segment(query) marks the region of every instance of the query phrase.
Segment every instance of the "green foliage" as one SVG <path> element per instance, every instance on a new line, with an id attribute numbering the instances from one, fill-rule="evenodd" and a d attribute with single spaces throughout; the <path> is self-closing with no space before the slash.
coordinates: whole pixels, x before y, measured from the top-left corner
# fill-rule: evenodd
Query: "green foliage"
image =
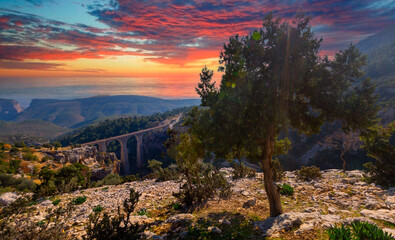
<path id="1" fill-rule="evenodd" d="M 356 222 L 351 223 L 351 227 L 342 225 L 340 226 L 332 226 L 328 231 L 329 239 L 332 240 L 388 240 L 395 239 L 392 235 L 384 231 L 373 224 L 366 222 L 354 221 Z"/>
<path id="2" fill-rule="evenodd" d="M 148 161 L 148 167 L 153 171 L 150 175 L 151 178 L 156 178 L 156 181 L 163 181 L 174 180 L 178 179 L 180 174 L 179 173 L 177 170 L 177 166 L 173 165 L 168 166 L 170 167 L 164 168 L 161 167 L 163 163 L 154 159 Z"/>
<path id="3" fill-rule="evenodd" d="M 93 184 L 94 187 L 98 187 L 106 185 L 118 185 L 123 183 L 123 179 L 120 175 L 116 174 L 109 174 L 103 179 L 94 183 Z"/>
<path id="4" fill-rule="evenodd" d="M 50 170 L 48 167 L 43 167 L 39 173 L 39 179 L 43 182 L 35 189 L 35 197 L 55 195 L 53 194 L 57 193 L 61 193 L 73 191 L 79 188 L 87 188 L 90 184 L 90 178 L 91 174 L 88 167 L 83 165 L 79 163 L 75 163 L 70 165 L 65 166 L 57 171 Z"/>
<path id="5" fill-rule="evenodd" d="M 137 210 L 137 215 L 141 216 L 146 215 L 147 217 L 148 213 L 148 212 L 146 208 L 141 208 L 138 212 Z"/>
<path id="6" fill-rule="evenodd" d="M 287 196 L 293 196 L 294 192 L 294 188 L 288 184 L 284 183 L 285 184 L 278 186 L 281 188 L 280 193 L 281 194 Z"/>
<path id="7" fill-rule="evenodd" d="M 137 224 L 133 224 L 129 221 L 130 217 L 136 206 L 141 195 L 141 194 L 133 189 L 130 190 L 129 198 L 124 200 L 122 210 L 118 207 L 117 215 L 112 218 L 106 213 L 101 218 L 101 211 L 94 211 L 94 213 L 90 215 L 88 224 L 86 229 L 87 234 L 82 238 L 88 240 L 107 240 L 130 239 L 143 239 L 142 234 L 145 228 L 145 227 Z"/>
<path id="8" fill-rule="evenodd" d="M 247 166 L 244 165 L 244 163 L 239 163 L 241 164 L 234 162 L 232 164 L 233 169 L 233 174 L 232 178 L 234 179 L 245 178 L 245 177 L 250 178 L 254 178 L 256 175 L 256 170 Z"/>
<path id="9" fill-rule="evenodd" d="M 282 180 L 284 178 L 285 174 L 284 169 L 283 171 L 283 166 L 282 166 L 280 161 L 278 158 L 274 158 L 271 163 L 271 167 L 273 175 L 273 181 L 277 182 Z"/>
<path id="10" fill-rule="evenodd" d="M 15 147 L 20 148 L 26 147 L 26 144 L 22 141 L 18 141 L 20 142 L 16 142 L 14 145 Z"/>
<path id="11" fill-rule="evenodd" d="M 61 202 L 61 199 L 55 199 L 57 200 L 53 200 L 52 203 L 55 207 L 56 206 Z"/>
<path id="12" fill-rule="evenodd" d="M 296 173 L 299 179 L 306 181 L 309 181 L 314 179 L 319 178 L 321 177 L 321 173 L 319 168 L 315 166 L 305 167 L 307 166 L 302 166 L 302 168 L 298 171 Z"/>
<path id="13" fill-rule="evenodd" d="M 9 161 L 8 173 L 17 174 L 19 171 L 21 167 L 20 164 L 21 164 L 21 160 L 13 159 Z"/>
<path id="14" fill-rule="evenodd" d="M 178 153 L 176 159 L 179 171 L 181 172 L 181 178 L 186 181 L 181 187 L 180 192 L 173 195 L 183 204 L 188 208 L 201 206 L 205 204 L 207 200 L 214 197 L 219 191 L 219 196 L 225 198 L 231 195 L 230 185 L 222 174 L 210 164 L 203 163 L 202 157 L 203 153 L 203 149 L 201 148 L 199 140 L 192 135 L 184 134 L 181 137 L 181 141 L 177 148 Z"/>
<path id="15" fill-rule="evenodd" d="M 29 220 L 20 220 L 17 225 L 11 217 L 10 219 L 10 213 L 7 209 L 7 216 L 4 216 L 4 211 L 1 212 L 0 223 L 0 239 L 5 240 L 23 239 L 36 240 L 64 240 L 69 239 L 65 231 L 70 226 L 66 226 L 66 222 L 61 220 L 65 218 L 67 219 L 72 211 L 72 207 L 69 205 L 63 208 L 49 209 L 46 219 L 38 222 L 30 221 L 30 218 L 26 218 Z M 12 207 L 18 209 L 11 212 L 13 213 L 22 213 L 28 211 L 26 207 L 27 200 L 19 199 L 14 203 L 18 203 Z"/>
<path id="16" fill-rule="evenodd" d="M 131 175 L 123 176 L 122 179 L 122 183 L 131 182 L 139 181 L 141 180 L 139 176 L 138 177 L 138 173 L 137 175 Z"/>
<path id="17" fill-rule="evenodd" d="M 79 196 L 77 197 L 73 199 L 72 199 L 71 203 L 74 205 L 80 205 L 84 203 L 87 199 L 87 197 L 85 196 Z"/>
<path id="18" fill-rule="evenodd" d="M 339 226 L 341 227 L 333 226 L 327 230 L 329 237 L 330 240 L 352 240 L 353 238 L 350 228 L 346 227 L 343 225 Z"/>
<path id="19" fill-rule="evenodd" d="M 99 213 L 100 213 L 105 209 L 100 205 L 95 206 L 93 209 L 92 209 L 94 213 L 98 214 Z"/>
<path id="20" fill-rule="evenodd" d="M 9 188 L 9 190 L 15 189 L 19 191 L 30 192 L 34 191 L 36 187 L 36 185 L 31 179 L 23 178 L 14 178 L 13 175 L 9 174 L 0 174 L 0 187 L 3 188 Z"/>
<path id="21" fill-rule="evenodd" d="M 354 232 L 355 238 L 358 240 L 390 240 L 395 238 L 390 236 L 392 235 L 385 232 L 381 229 L 377 227 L 378 226 L 366 222 L 362 222 L 356 221 L 351 224 L 351 226 Z"/>
<path id="22" fill-rule="evenodd" d="M 23 153 L 22 157 L 24 160 L 29 161 L 37 161 L 39 160 L 37 156 L 29 152 L 24 154 Z"/>
<path id="23" fill-rule="evenodd" d="M 391 142 L 391 138 L 395 135 L 395 120 L 385 127 L 378 125 L 372 127 L 365 131 L 361 138 L 364 144 L 362 148 L 367 151 L 368 156 L 374 159 L 376 161 L 368 163 L 364 165 L 367 169 L 368 174 L 367 179 L 371 182 L 387 187 L 394 186 L 395 182 L 395 146 L 394 142 Z"/>
<path id="24" fill-rule="evenodd" d="M 276 216 L 282 213 L 279 195 L 274 185 L 270 172 L 272 159 L 276 153 L 277 137 L 291 128 L 296 129 L 300 132 L 309 134 L 318 133 L 325 122 L 339 121 L 345 131 L 365 128 L 374 123 L 377 110 L 373 84 L 367 79 L 357 82 L 364 75 L 361 70 L 367 59 L 352 45 L 336 54 L 332 60 L 326 57 L 320 57 L 319 52 L 322 39 L 315 38 L 310 25 L 310 18 L 298 13 L 292 24 L 274 18 L 271 13 L 264 17 L 263 27 L 246 36 L 235 35 L 229 38 L 229 42 L 225 44 L 221 53 L 219 70 L 223 72 L 220 88 L 212 90 L 218 93 L 217 100 L 209 104 L 201 102 L 208 107 L 191 112 L 190 132 L 198 137 L 208 152 L 212 152 L 220 159 L 235 150 L 251 161 L 261 163 L 265 176 L 265 190 L 270 191 L 271 215 Z M 201 100 L 207 99 L 209 95 L 201 94 Z M 201 83 L 212 81 L 202 78 Z M 203 69 L 202 76 L 207 71 Z"/>

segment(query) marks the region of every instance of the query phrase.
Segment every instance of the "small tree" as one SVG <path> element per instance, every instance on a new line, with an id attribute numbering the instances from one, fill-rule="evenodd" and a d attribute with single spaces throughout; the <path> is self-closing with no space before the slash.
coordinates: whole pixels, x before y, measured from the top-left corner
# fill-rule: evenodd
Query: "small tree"
<path id="1" fill-rule="evenodd" d="M 346 133 L 340 130 L 339 130 L 330 135 L 326 136 L 324 140 L 321 144 L 325 147 L 329 147 L 335 149 L 340 150 L 340 159 L 342 160 L 343 164 L 343 171 L 346 171 L 346 160 L 344 157 L 345 153 L 350 151 L 354 151 L 358 150 L 361 144 L 359 137 L 359 133 L 355 132 L 350 132 Z"/>
<path id="2" fill-rule="evenodd" d="M 191 131 L 203 141 L 206 149 L 215 153 L 217 157 L 224 157 L 235 148 L 244 153 L 250 161 L 259 162 L 263 168 L 265 188 L 270 206 L 270 216 L 277 216 L 283 212 L 279 193 L 273 181 L 272 166 L 272 159 L 275 154 L 276 136 L 292 127 L 306 134 L 318 133 L 323 123 L 340 120 L 343 130 L 357 130 L 371 125 L 377 112 L 373 86 L 368 79 L 362 79 L 359 84 L 355 85 L 364 75 L 360 70 L 367 59 L 353 46 L 336 54 L 333 60 L 318 56 L 322 39 L 315 38 L 309 24 L 311 19 L 299 14 L 292 23 L 283 22 L 269 14 L 264 19 L 263 27 L 244 37 L 237 35 L 230 37 L 229 42 L 225 44 L 220 55 L 220 70 L 223 74 L 219 90 L 211 88 L 211 76 L 204 68 L 202 72 L 203 78 L 198 88 L 202 103 L 206 108 L 192 112 L 196 121 L 190 123 Z"/>
<path id="3" fill-rule="evenodd" d="M 362 148 L 367 151 L 367 155 L 375 160 L 374 162 L 370 162 L 364 165 L 367 169 L 369 176 L 370 180 L 374 182 L 383 186 L 390 187 L 395 186 L 395 146 L 394 142 L 395 128 L 395 120 L 385 127 L 378 125 L 373 126 L 366 131 L 364 131 L 361 137 L 363 144 Z"/>

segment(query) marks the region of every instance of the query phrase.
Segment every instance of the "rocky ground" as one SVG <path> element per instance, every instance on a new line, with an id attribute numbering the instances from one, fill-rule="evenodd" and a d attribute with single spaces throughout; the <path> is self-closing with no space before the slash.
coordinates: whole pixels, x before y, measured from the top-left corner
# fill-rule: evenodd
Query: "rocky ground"
<path id="1" fill-rule="evenodd" d="M 210 200 L 205 207 L 189 212 L 177 210 L 177 201 L 171 194 L 178 191 L 180 183 L 175 181 L 157 182 L 149 180 L 127 183 L 121 185 L 87 189 L 57 196 L 56 198 L 61 200 L 58 206 L 54 206 L 51 200 L 44 200 L 32 206 L 32 210 L 28 213 L 15 217 L 15 224 L 22 223 L 28 219 L 39 222 L 45 218 L 49 210 L 55 208 L 66 205 L 75 198 L 79 196 L 87 196 L 87 201 L 80 205 L 76 205 L 74 209 L 65 220 L 70 227 L 67 231 L 71 239 L 80 238 L 85 232 L 85 226 L 94 206 L 101 205 L 107 213 L 115 213 L 123 200 L 128 197 L 130 187 L 142 193 L 136 209 L 136 213 L 130 221 L 149 224 L 146 235 L 152 239 L 196 239 L 196 236 L 207 236 L 203 239 L 327 239 L 325 229 L 337 223 L 349 223 L 356 220 L 368 221 L 376 224 L 381 228 L 395 236 L 395 188 L 385 190 L 373 184 L 368 184 L 362 181 L 363 175 L 361 171 L 350 171 L 330 170 L 322 171 L 322 178 L 308 182 L 298 180 L 294 172 L 286 172 L 286 176 L 281 183 L 287 183 L 295 188 L 295 194 L 291 197 L 282 196 L 282 201 L 285 213 L 275 218 L 269 218 L 269 207 L 262 181 L 262 174 L 258 173 L 256 177 L 250 179 L 246 178 L 233 181 L 229 178 L 231 169 L 224 168 L 220 170 L 225 172 L 232 184 L 233 195 L 228 199 L 224 200 L 217 198 Z M 142 208 L 146 209 L 146 214 L 141 216 L 137 214 Z"/>

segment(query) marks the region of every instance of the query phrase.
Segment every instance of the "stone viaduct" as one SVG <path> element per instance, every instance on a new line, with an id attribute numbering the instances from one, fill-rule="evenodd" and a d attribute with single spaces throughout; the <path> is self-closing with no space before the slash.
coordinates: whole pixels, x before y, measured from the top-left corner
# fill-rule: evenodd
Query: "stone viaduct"
<path id="1" fill-rule="evenodd" d="M 121 168 L 124 172 L 127 175 L 131 173 L 130 164 L 128 156 L 127 140 L 132 136 L 135 136 L 137 140 L 137 147 L 136 166 L 141 168 L 143 161 L 143 135 L 148 132 L 156 131 L 166 127 L 172 128 L 173 125 L 178 122 L 182 115 L 181 114 L 173 118 L 168 119 L 158 126 L 147 129 L 142 130 L 135 132 L 117 136 L 81 144 L 82 146 L 91 145 L 89 146 L 98 145 L 98 152 L 107 152 L 107 146 L 113 141 L 119 141 L 121 148 Z"/>

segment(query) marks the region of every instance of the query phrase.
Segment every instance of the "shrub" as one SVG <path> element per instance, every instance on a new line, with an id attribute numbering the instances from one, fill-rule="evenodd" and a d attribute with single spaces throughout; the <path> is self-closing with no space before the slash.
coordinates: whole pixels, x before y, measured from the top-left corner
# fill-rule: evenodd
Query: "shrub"
<path id="1" fill-rule="evenodd" d="M 51 156 L 44 156 L 41 160 L 41 162 L 45 162 L 50 160 L 54 160 L 55 159 Z"/>
<path id="2" fill-rule="evenodd" d="M 20 142 L 16 142 L 14 145 L 15 147 L 20 148 L 26 147 L 26 144 L 22 141 L 18 141 Z"/>
<path id="3" fill-rule="evenodd" d="M 366 163 L 364 166 L 366 167 L 368 175 L 366 177 L 369 182 L 373 182 L 382 186 L 386 187 L 390 187 L 395 186 L 395 145 L 392 141 L 395 133 L 395 120 L 393 122 L 384 127 L 377 125 L 372 127 L 365 132 L 361 137 L 364 144 L 362 148 L 367 151 L 367 155 L 375 160 L 374 162 Z"/>
<path id="4" fill-rule="evenodd" d="M 218 192 L 220 197 L 228 197 L 231 193 L 230 185 L 225 178 L 224 175 L 214 168 L 211 164 L 203 163 L 201 156 L 203 156 L 204 152 L 199 144 L 199 140 L 192 135 L 185 134 L 181 136 L 181 141 L 177 148 L 178 154 L 176 158 L 178 168 L 181 173 L 181 177 L 185 181 L 181 187 L 179 193 L 174 194 L 175 197 L 188 208 L 197 206 L 201 206 L 206 203 L 208 199 L 213 198 Z"/>
<path id="5" fill-rule="evenodd" d="M 109 174 L 103 179 L 93 184 L 94 187 L 99 187 L 105 185 L 118 185 L 124 182 L 121 176 L 117 174 Z"/>
<path id="6" fill-rule="evenodd" d="M 280 189 L 280 194 L 287 196 L 292 196 L 294 193 L 294 188 L 288 184 L 285 183 L 281 186 L 280 184 L 281 191 Z"/>
<path id="7" fill-rule="evenodd" d="M 373 224 L 366 222 L 355 221 L 349 226 L 344 226 L 343 224 L 340 226 L 333 226 L 329 228 L 327 232 L 330 240 L 391 240 L 395 237 L 384 231 Z"/>
<path id="8" fill-rule="evenodd" d="M 105 209 L 100 205 L 95 206 L 93 209 L 92 209 L 94 213 L 99 213 L 103 211 Z"/>
<path id="9" fill-rule="evenodd" d="M 84 203 L 87 199 L 87 197 L 85 196 L 79 196 L 75 198 L 71 201 L 73 205 L 79 205 Z"/>
<path id="10" fill-rule="evenodd" d="M 94 211 L 94 213 L 89 216 L 89 221 L 87 225 L 86 232 L 87 232 L 83 239 L 90 240 L 107 240 L 130 239 L 143 239 L 143 232 L 146 226 L 140 226 L 138 223 L 134 224 L 129 221 L 130 217 L 136 206 L 138 202 L 139 198 L 141 194 L 133 189 L 130 190 L 129 199 L 124 199 L 122 211 L 119 206 L 117 215 L 111 218 L 107 213 L 104 213 L 103 217 L 101 217 L 101 211 L 99 212 Z"/>
<path id="11" fill-rule="evenodd" d="M 277 182 L 282 180 L 284 178 L 285 174 L 283 167 L 280 162 L 278 158 L 276 158 L 272 160 L 272 166 L 271 164 L 273 176 L 273 181 Z"/>
<path id="12" fill-rule="evenodd" d="M 319 168 L 315 166 L 308 167 L 304 166 L 302 166 L 302 168 L 298 171 L 296 173 L 299 179 L 306 181 L 311 181 L 309 180 L 315 179 L 321 177 L 321 173 Z"/>
<path id="13" fill-rule="evenodd" d="M 161 167 L 163 163 L 154 159 L 148 161 L 148 166 L 153 172 L 150 177 L 152 178 L 156 178 L 156 181 L 165 181 L 178 179 L 180 174 L 177 170 L 177 168 L 175 165 L 171 165 L 167 168 L 163 168 Z"/>
<path id="14" fill-rule="evenodd" d="M 350 228 L 346 227 L 343 225 L 339 226 L 341 227 L 333 226 L 327 230 L 329 237 L 330 240 L 351 240 L 353 239 L 352 234 Z"/>
<path id="15" fill-rule="evenodd" d="M 1 187 L 5 188 L 10 187 L 14 188 L 19 191 L 34 191 L 36 187 L 36 185 L 31 179 L 23 178 L 14 178 L 12 175 L 8 174 L 0 174 L 0 187 Z"/>
<path id="16" fill-rule="evenodd" d="M 55 206 L 57 206 L 61 201 L 61 199 L 57 199 L 53 201 L 52 200 L 52 204 Z"/>
<path id="17" fill-rule="evenodd" d="M 140 216 L 146 215 L 147 217 L 148 213 L 148 212 L 146 208 L 142 208 L 136 213 Z"/>
<path id="18" fill-rule="evenodd" d="M 18 173 L 19 170 L 21 166 L 20 167 L 21 161 L 22 160 L 18 160 L 15 159 L 11 160 L 9 162 L 9 169 L 8 173 L 10 173 L 14 174 Z"/>
<path id="19" fill-rule="evenodd" d="M 25 191 L 31 192 L 35 190 L 36 186 L 36 185 L 31 179 L 23 178 L 18 178 L 17 181 L 16 189 L 20 191 Z"/>
<path id="20" fill-rule="evenodd" d="M 30 221 L 30 219 L 26 221 L 18 221 L 18 225 L 14 223 L 13 219 L 6 217 L 0 221 L 0 239 L 5 240 L 23 239 L 36 240 L 63 240 L 68 239 L 67 233 L 65 231 L 68 227 L 65 221 L 61 221 L 61 219 L 68 218 L 70 213 L 72 212 L 71 206 L 67 206 L 64 208 L 58 208 L 54 210 L 49 210 L 48 214 L 46 217 L 46 219 L 38 222 Z"/>
<path id="21" fill-rule="evenodd" d="M 233 169 L 234 169 L 232 178 L 234 179 L 245 178 L 245 177 L 250 178 L 254 178 L 256 175 L 256 170 L 247 166 L 246 167 L 244 163 L 239 163 L 233 162 L 232 165 Z"/>
<path id="22" fill-rule="evenodd" d="M 375 225 L 365 222 L 356 221 L 351 224 L 352 229 L 354 233 L 355 239 L 362 240 L 387 240 L 394 239 L 394 236 L 392 236 Z"/>
<path id="23" fill-rule="evenodd" d="M 122 183 L 131 182 L 139 181 L 141 180 L 139 176 L 138 175 L 138 174 L 134 175 L 130 175 L 124 176 L 122 178 Z"/>

